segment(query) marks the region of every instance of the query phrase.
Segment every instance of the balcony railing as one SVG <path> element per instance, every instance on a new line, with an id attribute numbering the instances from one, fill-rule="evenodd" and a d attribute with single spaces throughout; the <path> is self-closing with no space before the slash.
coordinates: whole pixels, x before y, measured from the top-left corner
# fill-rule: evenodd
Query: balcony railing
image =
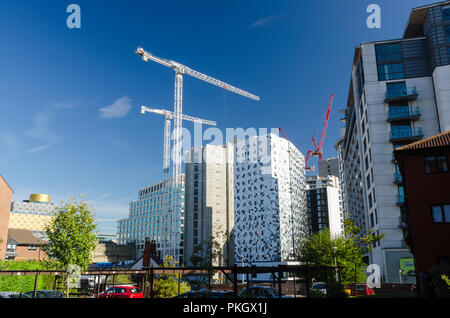
<path id="1" fill-rule="evenodd" d="M 385 102 L 403 99 L 413 100 L 417 99 L 418 94 L 417 91 L 416 87 L 409 87 L 411 88 L 395 89 L 389 89 L 386 91 L 385 98 Z"/>
<path id="2" fill-rule="evenodd" d="M 405 202 L 405 195 L 401 194 L 403 195 L 397 195 L 397 205 L 403 205 Z"/>
<path id="3" fill-rule="evenodd" d="M 420 118 L 421 114 L 420 110 L 417 106 L 413 108 L 409 108 L 391 109 L 389 111 L 387 121 L 389 122 L 408 119 L 411 120 L 417 120 Z"/>
<path id="4" fill-rule="evenodd" d="M 394 183 L 399 184 L 403 183 L 403 181 L 401 173 L 397 171 L 397 172 L 394 173 Z"/>
<path id="5" fill-rule="evenodd" d="M 423 135 L 422 128 L 412 128 L 409 130 L 405 130 L 391 131 L 390 137 L 390 141 L 407 141 L 412 140 L 414 141 L 422 139 Z"/>

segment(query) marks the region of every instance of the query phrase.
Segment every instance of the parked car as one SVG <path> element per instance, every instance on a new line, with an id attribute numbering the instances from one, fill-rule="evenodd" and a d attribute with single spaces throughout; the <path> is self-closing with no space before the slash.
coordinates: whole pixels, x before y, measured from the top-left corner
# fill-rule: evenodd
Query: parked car
<path id="1" fill-rule="evenodd" d="M 233 291 L 227 290 L 213 290 L 201 289 L 199 290 L 192 290 L 179 295 L 174 297 L 175 298 L 232 298 L 235 296 L 234 295 Z"/>
<path id="2" fill-rule="evenodd" d="M 279 295 L 277 290 L 273 288 L 264 286 L 253 286 L 251 287 L 242 289 L 238 296 L 238 297 L 243 298 L 279 298 Z M 285 295 L 281 294 L 281 298 L 292 298 L 292 297 Z"/>
<path id="3" fill-rule="evenodd" d="M 350 289 L 351 289 L 351 295 L 354 296 L 371 295 L 375 295 L 375 293 L 374 289 L 369 288 L 367 284 L 363 283 L 361 284 L 353 284 Z"/>
<path id="4" fill-rule="evenodd" d="M 0 292 L 0 298 L 30 298 L 32 297 L 25 293 L 13 292 Z"/>
<path id="5" fill-rule="evenodd" d="M 51 290 L 40 290 L 36 291 L 36 298 L 64 298 L 66 297 L 65 294 L 59 291 Z M 26 293 L 25 294 L 32 298 L 34 298 L 34 291 L 31 291 Z"/>
<path id="6" fill-rule="evenodd" d="M 324 282 L 314 282 L 311 288 L 311 290 L 315 290 L 319 291 L 325 295 L 327 294 L 326 283 Z"/>
<path id="7" fill-rule="evenodd" d="M 137 287 L 129 285 L 117 285 L 109 288 L 104 292 L 99 294 L 97 298 L 144 298 L 143 293 L 141 293 Z"/>

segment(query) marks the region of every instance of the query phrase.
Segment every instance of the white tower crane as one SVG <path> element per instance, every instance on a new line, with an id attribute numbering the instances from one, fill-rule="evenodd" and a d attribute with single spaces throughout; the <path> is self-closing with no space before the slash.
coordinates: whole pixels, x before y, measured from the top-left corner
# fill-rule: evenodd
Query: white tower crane
<path id="1" fill-rule="evenodd" d="M 182 96 L 183 74 L 186 74 L 235 93 L 254 100 L 260 100 L 259 97 L 204 74 L 203 74 L 177 62 L 171 60 L 160 58 L 146 51 L 142 48 L 138 47 L 135 52 L 137 54 L 141 56 L 143 61 L 146 62 L 150 60 L 168 67 L 172 68 L 175 72 L 174 112 L 173 111 L 174 125 L 174 149 L 175 153 L 174 160 L 173 179 L 177 187 L 181 181 L 181 144 L 182 122 Z"/>
<path id="2" fill-rule="evenodd" d="M 171 121 L 174 117 L 174 113 L 170 111 L 162 109 L 157 109 L 149 108 L 145 106 L 141 106 L 141 113 L 145 115 L 145 112 L 150 112 L 161 115 L 165 116 L 164 133 L 164 148 L 163 165 L 163 169 L 164 175 L 167 175 L 169 171 L 170 161 L 170 150 L 171 128 Z M 181 119 L 208 125 L 215 126 L 217 122 L 198 118 L 182 114 Z"/>

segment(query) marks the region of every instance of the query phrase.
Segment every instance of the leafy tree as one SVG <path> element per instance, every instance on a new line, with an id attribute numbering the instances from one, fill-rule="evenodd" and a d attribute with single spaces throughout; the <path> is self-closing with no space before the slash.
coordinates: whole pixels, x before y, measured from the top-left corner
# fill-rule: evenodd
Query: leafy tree
<path id="1" fill-rule="evenodd" d="M 360 227 L 356 226 L 350 219 L 346 219 L 344 223 L 345 228 L 344 235 L 337 237 L 331 237 L 329 229 L 326 228 L 319 232 L 314 234 L 308 239 L 300 243 L 300 254 L 299 261 L 316 266 L 335 266 L 335 259 L 338 266 L 345 267 L 342 271 L 342 283 L 362 282 L 366 280 L 365 269 L 366 265 L 363 260 L 364 255 L 371 250 L 374 243 L 383 239 L 384 235 L 376 235 L 371 232 L 362 234 Z M 321 279 L 324 279 L 322 271 L 315 274 Z"/>
<path id="2" fill-rule="evenodd" d="M 155 298 L 171 298 L 178 295 L 178 280 L 176 274 L 162 274 L 159 279 L 155 280 L 154 287 Z M 176 267 L 177 263 L 172 256 L 166 255 L 164 262 L 160 267 Z M 180 282 L 180 293 L 186 292 L 190 290 L 189 286 L 184 282 Z"/>
<path id="3" fill-rule="evenodd" d="M 223 241 L 223 237 L 227 240 L 229 239 L 229 235 L 225 232 L 221 231 L 219 227 L 216 227 L 215 236 L 211 236 L 209 240 L 205 241 L 198 245 L 193 248 L 193 253 L 190 257 L 190 260 L 194 267 L 199 267 L 204 268 L 208 273 L 208 286 L 211 287 L 211 282 L 215 272 L 212 268 L 213 266 L 218 265 L 220 255 L 222 248 L 221 244 L 218 242 Z"/>
<path id="4" fill-rule="evenodd" d="M 77 201 L 72 197 L 66 202 L 62 202 L 55 218 L 45 229 L 50 243 L 42 247 L 51 260 L 58 264 L 62 268 L 66 268 L 71 264 L 78 265 L 82 270 L 86 270 L 91 261 L 91 252 L 95 249 L 96 243 L 96 225 L 94 222 L 94 215 L 91 207 L 83 200 Z"/>

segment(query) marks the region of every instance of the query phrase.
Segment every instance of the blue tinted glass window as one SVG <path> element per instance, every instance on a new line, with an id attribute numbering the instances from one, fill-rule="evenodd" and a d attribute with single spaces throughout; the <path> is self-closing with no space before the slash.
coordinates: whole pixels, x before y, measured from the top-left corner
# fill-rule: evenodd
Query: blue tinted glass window
<path id="1" fill-rule="evenodd" d="M 443 20 L 446 21 L 450 21 L 450 6 L 445 6 L 447 7 L 443 7 L 442 10 Z"/>
<path id="2" fill-rule="evenodd" d="M 379 80 L 383 81 L 384 80 L 389 80 L 400 79 L 404 78 L 403 64 L 401 63 L 396 63 L 392 64 L 384 64 L 378 65 L 378 70 Z"/>
<path id="3" fill-rule="evenodd" d="M 449 43 L 450 43 L 450 25 L 447 25 L 445 28 L 446 38 L 446 42 Z"/>
<path id="4" fill-rule="evenodd" d="M 384 62 L 389 61 L 398 60 L 402 59 L 402 52 L 401 45 L 398 43 L 396 44 L 376 45 L 376 49 L 377 61 L 380 62 Z"/>

